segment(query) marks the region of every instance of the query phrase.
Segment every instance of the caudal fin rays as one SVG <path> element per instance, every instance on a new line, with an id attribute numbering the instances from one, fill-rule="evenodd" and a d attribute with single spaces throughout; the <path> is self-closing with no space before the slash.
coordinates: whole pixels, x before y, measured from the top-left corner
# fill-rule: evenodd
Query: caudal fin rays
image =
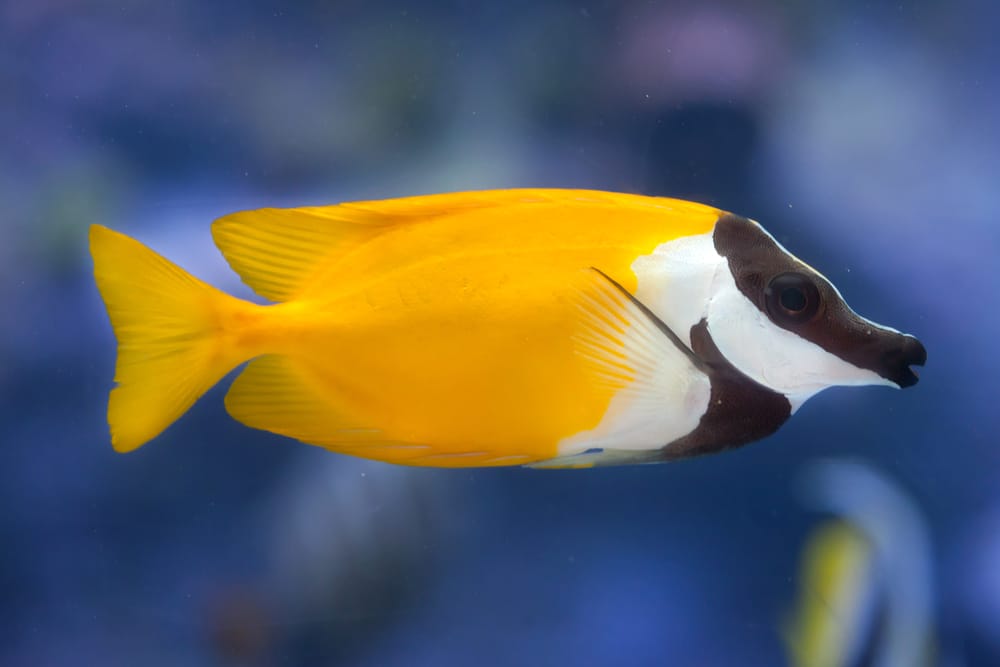
<path id="1" fill-rule="evenodd" d="M 135 449 L 156 436 L 191 407 L 198 398 L 242 360 L 238 351 L 226 346 L 221 333 L 233 312 L 257 307 L 229 296 L 201 281 L 133 239 L 95 224 L 90 230 L 90 247 L 94 263 L 94 275 L 118 341 L 118 351 L 115 378 L 117 385 L 109 395 L 108 418 L 114 449 L 124 452 Z"/>

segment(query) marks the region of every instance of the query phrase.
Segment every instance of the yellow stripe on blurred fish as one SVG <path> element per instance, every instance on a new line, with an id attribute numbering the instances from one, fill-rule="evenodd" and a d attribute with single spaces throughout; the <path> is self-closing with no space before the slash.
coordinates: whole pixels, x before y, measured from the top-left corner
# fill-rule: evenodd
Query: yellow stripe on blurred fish
<path id="1" fill-rule="evenodd" d="M 816 530 L 806 546 L 801 563 L 799 600 L 784 629 L 785 638 L 792 667 L 848 667 L 863 648 L 857 644 L 872 621 L 869 617 L 874 585 L 874 556 L 872 547 L 860 532 L 845 521 L 832 520 Z"/>
<path id="2" fill-rule="evenodd" d="M 231 416 L 249 426 L 357 456 L 415 465 L 464 466 L 536 464 L 569 467 L 666 460 L 735 446 L 770 434 L 807 398 L 832 383 L 907 386 L 916 380 L 908 365 L 923 363 L 923 347 L 913 338 L 858 318 L 823 277 L 788 253 L 754 222 L 707 206 L 678 200 L 580 190 L 508 190 L 449 194 L 298 209 L 264 209 L 227 215 L 213 223 L 214 242 L 245 283 L 275 304 L 257 305 L 222 294 L 131 239 L 98 225 L 90 230 L 96 278 L 120 345 L 108 416 L 115 449 L 128 452 L 158 435 L 231 369 L 251 359 L 225 398 Z"/>
<path id="3" fill-rule="evenodd" d="M 801 557 L 797 602 L 782 627 L 791 667 L 854 667 L 866 664 L 875 667 L 923 667 L 954 663 L 938 652 L 935 616 L 933 560 L 926 523 L 916 503 L 896 483 L 865 463 L 845 461 L 820 461 L 809 465 L 799 479 L 809 503 L 836 516 L 817 527 L 808 538 Z"/>

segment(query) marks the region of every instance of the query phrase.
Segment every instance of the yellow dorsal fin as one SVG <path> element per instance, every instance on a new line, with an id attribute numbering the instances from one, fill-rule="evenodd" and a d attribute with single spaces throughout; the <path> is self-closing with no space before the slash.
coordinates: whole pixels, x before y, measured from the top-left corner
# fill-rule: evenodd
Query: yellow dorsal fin
<path id="1" fill-rule="evenodd" d="M 260 295 L 275 301 L 286 301 L 292 298 L 319 268 L 335 255 L 343 253 L 375 235 L 384 223 L 384 217 L 368 212 L 341 206 L 283 209 L 269 208 L 232 213 L 213 222 L 212 232 L 215 242 L 230 265 L 247 285 Z"/>
<path id="2" fill-rule="evenodd" d="M 391 227 L 478 209 L 543 204 L 573 206 L 601 206 L 704 210 L 709 207 L 683 201 L 626 194 L 584 190 L 554 189 L 512 189 L 451 193 L 372 201 L 361 201 L 328 206 L 282 209 L 268 208 L 234 213 L 215 220 L 212 231 L 215 242 L 231 266 L 256 293 L 275 301 L 286 301 L 296 297 L 324 265 Z"/>
<path id="3" fill-rule="evenodd" d="M 661 209 L 703 211 L 715 209 L 706 205 L 681 200 L 624 193 L 577 189 L 516 189 L 470 191 L 347 203 L 340 206 L 401 222 L 409 221 L 413 218 L 431 218 L 468 210 L 498 207 L 537 204 L 558 204 L 570 206 L 602 206 L 656 208 Z"/>

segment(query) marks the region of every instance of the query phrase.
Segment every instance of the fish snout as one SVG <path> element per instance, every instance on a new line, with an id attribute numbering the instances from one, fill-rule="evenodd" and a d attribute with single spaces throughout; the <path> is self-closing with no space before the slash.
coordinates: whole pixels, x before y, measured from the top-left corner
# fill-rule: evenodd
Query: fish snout
<path id="1" fill-rule="evenodd" d="M 894 333 L 891 340 L 884 349 L 879 366 L 876 370 L 881 376 L 904 388 L 915 385 L 919 379 L 918 374 L 910 366 L 922 366 L 926 363 L 927 355 L 925 347 L 918 339 L 911 335 Z"/>

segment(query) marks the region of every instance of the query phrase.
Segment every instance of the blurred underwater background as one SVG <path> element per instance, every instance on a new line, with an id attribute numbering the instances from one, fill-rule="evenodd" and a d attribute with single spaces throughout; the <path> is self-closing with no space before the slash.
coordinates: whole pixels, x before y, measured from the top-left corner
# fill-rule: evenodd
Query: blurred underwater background
<path id="1" fill-rule="evenodd" d="M 0 458 L 0 665 L 481 665 L 893 665 L 891 654 L 948 666 L 1000 665 L 1000 415 L 997 409 L 1000 173 L 1000 5 L 983 0 L 790 2 L 780 0 L 416 2 L 91 2 L 8 0 L 0 4 Z M 123 456 L 110 447 L 104 412 L 114 370 L 114 338 L 92 279 L 85 233 L 94 222 L 128 233 L 218 287 L 249 297 L 211 242 L 210 221 L 235 210 L 501 187 L 597 188 L 698 200 L 757 219 L 787 247 L 828 276 L 859 313 L 921 337 L 930 360 L 914 390 L 834 389 L 812 399 L 774 437 L 728 453 L 666 465 L 575 471 L 411 469 L 353 459 L 242 427 L 224 413 L 225 380 L 153 444 Z M 839 637 L 843 655 L 807 661 L 789 637 L 817 585 L 806 575 L 812 545 L 834 545 L 822 587 L 843 593 L 843 605 L 812 604 L 817 635 Z M 911 517 L 900 543 L 870 492 Z M 816 461 L 831 458 L 842 468 L 816 477 Z M 854 528 L 821 540 L 831 519 Z M 898 640 L 912 653 L 888 654 Z"/>

